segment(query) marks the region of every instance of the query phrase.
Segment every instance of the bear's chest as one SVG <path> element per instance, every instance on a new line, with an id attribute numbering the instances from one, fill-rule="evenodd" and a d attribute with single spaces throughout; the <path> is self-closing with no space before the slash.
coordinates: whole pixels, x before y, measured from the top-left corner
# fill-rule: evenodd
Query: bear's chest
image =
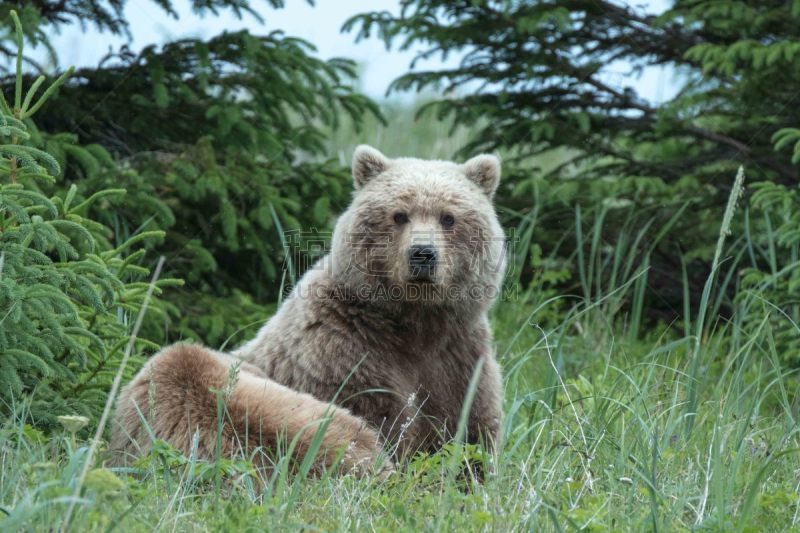
<path id="1" fill-rule="evenodd" d="M 419 441 L 432 442 L 434 435 L 452 435 L 455 431 L 472 375 L 481 356 L 486 355 L 485 342 L 466 332 L 453 332 L 441 331 L 436 335 L 431 337 L 429 342 L 414 342 L 413 336 L 401 350 L 389 357 L 384 351 L 381 356 L 381 382 L 386 384 L 396 398 L 384 415 L 387 420 L 398 420 L 416 429 Z"/>
<path id="2" fill-rule="evenodd" d="M 409 314 L 406 321 L 358 313 L 337 313 L 337 320 L 321 321 L 319 329 L 308 329 L 308 336 L 319 336 L 324 333 L 325 339 L 339 339 L 337 343 L 327 342 L 325 350 L 296 349 L 304 363 L 301 367 L 314 374 L 312 384 L 315 388 L 326 387 L 325 391 L 305 390 L 321 398 L 338 397 L 344 406 L 382 432 L 387 440 L 407 450 L 436 449 L 455 432 L 472 375 L 480 358 L 489 354 L 489 333 L 484 320 L 458 320 L 444 314 Z M 317 341 L 314 346 L 323 346 Z"/>

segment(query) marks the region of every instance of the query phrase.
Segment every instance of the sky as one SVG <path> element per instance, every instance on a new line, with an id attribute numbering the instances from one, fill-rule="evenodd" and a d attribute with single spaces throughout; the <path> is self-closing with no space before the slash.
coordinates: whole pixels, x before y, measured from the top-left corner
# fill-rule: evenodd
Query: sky
<path id="1" fill-rule="evenodd" d="M 357 13 L 378 10 L 399 11 L 398 0 L 316 0 L 314 7 L 302 0 L 288 0 L 285 8 L 276 10 L 259 0 L 253 0 L 252 4 L 265 20 L 263 24 L 246 14 L 241 20 L 226 10 L 218 16 L 203 16 L 193 13 L 188 0 L 174 0 L 174 6 L 179 15 L 177 20 L 169 16 L 150 0 L 128 0 L 124 13 L 130 24 L 133 51 L 150 44 L 161 44 L 177 38 L 190 37 L 208 38 L 227 30 L 233 31 L 246 28 L 256 35 L 280 29 L 288 35 L 302 38 L 314 44 L 321 58 L 346 57 L 356 60 L 362 67 L 361 89 L 372 98 L 382 98 L 392 80 L 407 72 L 417 50 L 387 52 L 382 42 L 376 38 L 355 42 L 355 33 L 341 33 L 340 29 L 346 20 Z M 90 26 L 85 34 L 78 26 L 63 28 L 61 34 L 51 39 L 58 53 L 60 65 L 93 66 L 113 47 L 117 48 L 126 42 L 126 38 L 100 34 Z M 626 79 L 625 83 L 633 86 L 641 96 L 656 104 L 673 95 L 675 89 L 671 73 L 662 69 L 648 69 L 637 79 Z M 630 3 L 648 11 L 660 12 L 667 6 L 668 0 L 641 0 Z M 445 63 L 439 57 L 420 64 L 417 68 L 434 68 L 456 65 L 459 57 L 451 57 Z M 624 64 L 618 66 L 619 74 L 610 81 L 618 82 L 627 70 Z M 36 55 L 44 59 L 44 53 Z"/>

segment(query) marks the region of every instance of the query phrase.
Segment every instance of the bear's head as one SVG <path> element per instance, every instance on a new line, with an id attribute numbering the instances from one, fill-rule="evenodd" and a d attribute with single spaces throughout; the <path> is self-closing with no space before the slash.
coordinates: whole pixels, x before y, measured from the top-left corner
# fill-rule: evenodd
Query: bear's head
<path id="1" fill-rule="evenodd" d="M 505 268 L 505 237 L 492 204 L 492 199 L 500 178 L 500 160 L 492 155 L 479 155 L 462 164 L 406 158 L 390 159 L 375 149 L 363 144 L 355 150 L 352 168 L 355 191 L 351 205 L 337 222 L 332 242 L 331 265 L 334 279 L 347 288 L 348 293 L 355 298 L 406 304 L 470 306 L 487 306 L 497 297 Z"/>

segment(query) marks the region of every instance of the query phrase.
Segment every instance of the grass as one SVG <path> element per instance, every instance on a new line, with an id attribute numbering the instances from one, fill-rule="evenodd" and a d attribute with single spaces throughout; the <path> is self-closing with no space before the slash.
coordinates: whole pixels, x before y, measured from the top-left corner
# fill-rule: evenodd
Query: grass
<path id="1" fill-rule="evenodd" d="M 714 530 L 783 530 L 798 524 L 797 431 L 792 394 L 794 380 L 780 367 L 767 314 L 755 331 L 743 331 L 735 321 L 718 326 L 701 348 L 704 373 L 715 376 L 698 389 L 698 406 L 692 433 L 686 433 L 686 402 L 692 379 L 688 373 L 694 340 L 667 329 L 650 331 L 649 339 L 628 343 L 625 331 L 615 332 L 598 308 L 583 314 L 579 310 L 550 327 L 536 325 L 549 311 L 521 301 L 504 303 L 498 310 L 495 322 L 506 379 L 506 441 L 483 485 L 452 476 L 452 462 L 481 451 L 454 446 L 438 456 L 420 456 L 404 471 L 382 481 L 344 477 L 260 479 L 242 460 L 203 464 L 182 458 L 168 448 L 159 448 L 134 475 L 101 469 L 101 463 L 87 475 L 86 488 L 75 506 L 74 531 L 119 529 L 123 531 L 244 529 L 375 530 L 506 530 L 519 528 L 537 530 L 670 530 L 700 528 Z M 68 504 L 87 443 L 71 444 L 69 436 L 46 438 L 17 419 L 6 421 L 0 434 L 0 500 L 7 515 L 0 527 L 45 530 L 59 525 Z M 222 486 L 215 482 L 219 470 L 225 475 Z"/>

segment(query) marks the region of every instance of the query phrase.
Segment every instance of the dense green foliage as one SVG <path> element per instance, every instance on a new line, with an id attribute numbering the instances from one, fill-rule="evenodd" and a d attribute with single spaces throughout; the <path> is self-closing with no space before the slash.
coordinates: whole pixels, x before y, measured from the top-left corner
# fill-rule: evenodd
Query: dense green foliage
<path id="1" fill-rule="evenodd" d="M 108 187 L 125 188 L 129 193 L 111 209 L 89 209 L 89 214 L 114 229 L 120 239 L 148 230 L 166 230 L 166 239 L 149 247 L 148 259 L 166 255 L 166 274 L 183 278 L 187 284 L 164 295 L 172 311 L 157 324 L 151 319 L 145 329 L 146 338 L 162 343 L 191 337 L 219 347 L 234 333 L 240 341 L 267 315 L 267 306 L 279 296 L 284 258 L 282 231 L 326 227 L 349 200 L 349 172 L 338 163 L 324 157 L 326 134 L 346 116 L 357 124 L 365 114 L 378 112 L 374 104 L 351 88 L 356 66 L 347 59 L 318 60 L 309 44 L 274 31 L 263 37 L 244 32 L 224 33 L 206 40 L 186 39 L 132 53 L 124 50 L 107 56 L 98 67 L 79 69 L 41 110 L 39 124 L 42 131 L 31 144 L 57 156 L 64 169 L 53 186 L 45 189 L 51 195 L 75 183 L 80 199 Z M 28 18 L 52 29 L 99 9 L 93 17 L 100 30 L 125 31 L 120 2 L 80 2 L 57 3 Z M 244 2 L 195 2 L 200 7 L 249 10 Z"/>

